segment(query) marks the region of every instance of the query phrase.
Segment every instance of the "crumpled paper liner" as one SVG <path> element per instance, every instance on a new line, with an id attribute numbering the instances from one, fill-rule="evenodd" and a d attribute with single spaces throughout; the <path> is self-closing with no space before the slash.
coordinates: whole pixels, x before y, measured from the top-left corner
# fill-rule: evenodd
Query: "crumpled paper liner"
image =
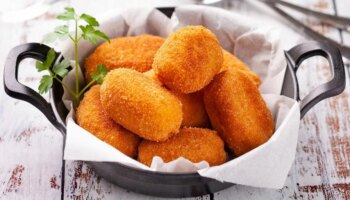
<path id="1" fill-rule="evenodd" d="M 209 167 L 207 162 L 193 163 L 187 159 L 181 158 L 165 164 L 160 157 L 154 157 L 151 167 L 146 166 L 136 160 L 125 155 L 111 146 L 103 142 L 87 131 L 77 125 L 73 119 L 74 111 L 72 102 L 69 94 L 65 92 L 63 99 L 70 112 L 66 119 L 67 131 L 64 153 L 64 160 L 77 160 L 101 162 L 105 161 L 122 163 L 129 166 L 146 170 L 173 172 L 192 172 L 196 171 L 202 176 L 222 181 L 258 187 L 271 188 L 282 188 L 294 159 L 300 120 L 299 104 L 295 100 L 279 95 L 280 93 L 286 67 L 281 44 L 279 38 L 278 31 L 268 28 L 260 28 L 253 20 L 237 14 L 216 8 L 200 6 L 184 6 L 177 8 L 173 16 L 169 19 L 159 11 L 151 8 L 130 9 L 120 13 L 109 13 L 100 19 L 101 24 L 100 28 L 111 38 L 129 35 L 152 34 L 165 37 L 175 30 L 188 25 L 203 25 L 216 34 L 223 48 L 233 53 L 249 65 L 251 69 L 261 77 L 263 81 L 260 89 L 266 102 L 274 117 L 276 128 L 275 132 L 268 142 L 239 157 L 233 159 L 219 166 Z M 83 66 L 84 58 L 93 51 L 96 47 L 85 41 L 79 45 L 80 58 L 79 65 Z M 66 58 L 73 58 L 73 49 L 71 43 L 65 43 L 62 48 Z M 74 74 L 73 69 L 64 80 L 66 84 L 74 86 Z M 83 81 L 81 73 L 79 78 Z"/>

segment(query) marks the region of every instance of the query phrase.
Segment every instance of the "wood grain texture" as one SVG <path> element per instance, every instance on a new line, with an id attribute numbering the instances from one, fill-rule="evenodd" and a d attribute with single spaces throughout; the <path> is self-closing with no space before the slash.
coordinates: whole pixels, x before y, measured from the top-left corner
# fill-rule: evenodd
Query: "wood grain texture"
<path id="1" fill-rule="evenodd" d="M 81 161 L 66 162 L 65 178 L 64 187 L 61 183 L 62 147 L 63 142 L 60 134 L 37 109 L 27 103 L 7 97 L 0 86 L 0 199 L 59 199 L 63 188 L 65 199 L 161 199 L 130 192 L 109 183 L 97 175 L 90 166 Z M 214 199 L 350 199 L 350 108 L 349 87 L 347 82 L 346 91 L 342 94 L 319 103 L 306 114 L 300 127 L 296 158 L 283 188 L 279 190 L 256 188 L 237 185 L 214 194 Z M 95 15 L 106 10 L 127 5 L 125 2 L 108 0 L 99 1 L 98 5 L 90 1 L 75 0 L 75 1 L 57 1 L 48 14 L 23 23 L 11 24 L 0 24 L 7 31 L 0 31 L 0 65 L 3 66 L 8 52 L 12 47 L 22 43 L 40 41 L 44 33 L 52 29 L 58 23 L 52 17 L 66 5 L 73 5 L 77 10 Z M 297 34 L 297 29 L 290 29 L 286 21 L 280 18 L 270 10 L 254 0 L 244 1 L 231 1 L 234 11 L 258 17 L 263 15 L 265 24 L 279 27 L 290 49 L 293 45 L 309 40 L 303 36 Z M 321 57 L 317 57 L 304 62 L 298 73 L 302 96 L 304 96 L 319 84 L 325 82 L 331 78 L 326 60 Z M 332 38 L 341 41 L 342 37 L 344 42 L 350 46 L 350 37 L 315 20 L 301 15 L 295 15 L 311 27 Z M 39 77 L 34 68 L 32 59 L 21 63 L 20 81 L 34 88 L 38 85 Z M 332 0 L 304 0 L 289 1 L 329 13 L 334 13 L 335 8 Z M 339 15 L 349 16 L 350 2 L 346 0 L 335 0 L 337 11 Z M 209 195 L 201 197 L 188 199 L 210 199 Z M 2 82 L 3 69 L 0 67 L 0 82 Z M 140 3 L 132 0 L 129 5 Z M 157 5 L 161 1 L 152 1 Z"/>

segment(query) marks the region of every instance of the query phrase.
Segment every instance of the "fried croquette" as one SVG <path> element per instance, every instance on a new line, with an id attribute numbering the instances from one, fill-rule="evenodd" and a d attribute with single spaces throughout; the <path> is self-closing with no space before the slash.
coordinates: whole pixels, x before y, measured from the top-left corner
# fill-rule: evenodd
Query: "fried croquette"
<path id="1" fill-rule="evenodd" d="M 164 41 L 164 38 L 156 36 L 150 35 L 141 35 L 139 36 L 121 37 L 110 40 L 110 42 L 105 42 L 96 48 L 96 50 L 86 58 L 85 63 L 85 76 L 88 83 L 91 79 L 91 73 L 97 71 L 97 65 L 103 64 L 107 67 L 108 71 L 117 68 L 129 68 L 134 69 L 141 72 L 144 72 L 150 69 L 152 65 L 154 56 L 157 51 Z"/>
<path id="2" fill-rule="evenodd" d="M 249 151 L 266 142 L 271 136 L 274 130 L 274 123 L 271 112 L 267 107 L 256 86 L 244 72 L 237 70 L 227 70 L 217 75 L 214 79 L 204 90 L 204 99 L 205 107 L 212 125 L 236 156 L 239 156 Z"/>
<path id="3" fill-rule="evenodd" d="M 240 70 L 246 73 L 253 82 L 258 86 L 261 84 L 261 80 L 258 75 L 253 72 L 247 67 L 245 63 L 244 63 L 239 59 L 237 57 L 230 53 L 225 50 L 223 50 L 223 63 L 220 72 L 224 71 L 228 69 L 233 69 Z"/>
<path id="4" fill-rule="evenodd" d="M 144 75 L 150 78 L 151 78 L 156 81 L 159 85 L 163 85 L 163 84 L 158 78 L 153 69 L 151 69 L 143 73 Z"/>
<path id="5" fill-rule="evenodd" d="M 207 127 L 209 123 L 209 119 L 205 110 L 205 109 L 203 101 L 202 96 L 199 92 L 187 94 L 182 93 L 174 91 L 169 91 L 174 95 L 181 101 L 182 105 L 183 116 L 182 127 Z M 151 78 L 156 81 L 159 85 L 163 85 L 163 84 L 158 78 L 153 69 L 149 70 L 149 71 L 142 73 L 146 76 Z"/>
<path id="6" fill-rule="evenodd" d="M 184 28 L 183 28 L 176 31 L 170 35 L 156 53 L 152 67 L 157 75 L 160 81 L 170 89 L 182 93 L 192 93 L 198 91 L 206 86 L 221 69 L 223 59 L 222 50 L 216 36 L 209 30 L 201 26 L 189 26 Z"/>
<path id="7" fill-rule="evenodd" d="M 151 141 L 143 140 L 139 146 L 138 160 L 143 163 L 149 166 L 151 165 L 154 156 L 158 156 L 162 158 L 164 162 L 169 162 L 178 158 L 183 157 L 195 163 L 202 161 L 207 161 L 210 166 L 220 165 L 226 161 L 226 153 L 224 149 L 224 143 L 221 138 L 217 134 L 217 132 L 209 129 L 197 128 L 182 128 L 179 133 L 171 138 L 164 142 L 155 142 Z"/>
<path id="8" fill-rule="evenodd" d="M 137 153 L 137 149 L 140 141 L 140 138 L 136 135 L 130 132 L 114 122 L 107 114 L 102 107 L 100 100 L 100 86 L 95 84 L 90 90 L 86 92 L 83 99 L 80 103 L 77 109 L 76 114 L 77 123 L 82 127 L 103 141 L 111 145 L 125 154 L 131 157 L 135 157 Z"/>
<path id="9" fill-rule="evenodd" d="M 208 127 L 209 121 L 209 119 L 205 109 L 202 97 L 198 92 L 189 94 L 179 93 L 180 92 L 171 91 L 171 93 L 175 95 L 181 101 L 182 105 L 183 116 L 182 127 Z"/>
<path id="10" fill-rule="evenodd" d="M 105 78 L 100 90 L 100 96 L 103 107 L 112 119 L 117 123 L 143 138 L 153 141 L 163 141 L 167 139 L 178 132 L 182 121 L 182 105 L 180 101 L 166 89 L 159 85 L 155 81 L 139 72 L 131 69 L 123 68 L 118 68 L 108 73 Z"/>

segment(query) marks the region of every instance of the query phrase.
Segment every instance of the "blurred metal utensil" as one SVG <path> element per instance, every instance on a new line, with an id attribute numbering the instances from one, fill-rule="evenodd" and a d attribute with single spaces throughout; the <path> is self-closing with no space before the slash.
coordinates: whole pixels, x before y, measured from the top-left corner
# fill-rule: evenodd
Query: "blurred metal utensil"
<path id="1" fill-rule="evenodd" d="M 196 0 L 194 1 L 198 3 L 197 4 L 210 6 L 219 7 L 225 7 L 225 2 L 226 4 L 227 0 Z"/>
<path id="2" fill-rule="evenodd" d="M 23 22 L 40 16 L 44 14 L 49 10 L 50 4 L 51 4 L 58 0 L 38 0 L 36 1 L 35 1 L 27 7 L 16 10 L 0 12 L 0 22 L 9 23 L 14 23 Z"/>
<path id="3" fill-rule="evenodd" d="M 323 20 L 323 22 L 329 25 L 342 30 L 350 32 L 350 18 L 340 17 L 319 12 L 299 6 L 280 0 L 260 0 L 278 13 L 284 17 L 293 24 L 300 30 L 312 38 L 318 41 L 327 42 L 332 44 L 338 47 L 342 53 L 343 56 L 350 59 L 350 47 L 342 44 L 334 40 L 324 36 L 310 28 L 287 13 L 277 6 L 284 6 L 304 14 Z"/>

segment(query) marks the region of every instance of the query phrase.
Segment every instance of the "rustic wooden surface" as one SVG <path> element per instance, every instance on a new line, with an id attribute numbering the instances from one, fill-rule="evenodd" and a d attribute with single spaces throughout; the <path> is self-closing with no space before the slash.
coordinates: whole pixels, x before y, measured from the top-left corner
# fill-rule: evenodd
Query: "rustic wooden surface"
<path id="1" fill-rule="evenodd" d="M 62 136 L 37 109 L 25 102 L 9 98 L 5 93 L 2 86 L 0 88 L 0 199 L 60 199 L 62 191 L 65 199 L 155 199 L 153 197 L 136 194 L 113 185 L 100 178 L 90 167 L 82 162 L 65 162 L 64 186 L 61 182 L 62 178 L 61 170 L 62 162 Z M 324 101 L 315 106 L 303 119 L 300 127 L 299 136 L 296 158 L 283 188 L 278 190 L 255 188 L 244 186 L 235 186 L 215 194 L 213 199 L 350 199 L 350 109 L 349 86 L 344 93 L 336 97 Z M 55 1 L 47 14 L 34 19 L 19 23 L 7 24 L 0 22 L 0 81 L 2 85 L 3 67 L 8 51 L 13 47 L 19 44 L 29 42 L 38 42 L 46 32 L 50 31 L 58 23 L 54 19 L 54 15 L 64 7 L 68 5 L 74 6 L 77 10 L 95 15 L 106 10 L 134 4 L 140 4 L 139 1 L 120 1 L 105 0 L 101 1 L 71 0 L 71 1 Z M 263 18 L 266 24 L 279 26 L 287 35 L 283 35 L 285 40 L 289 41 L 294 45 L 308 39 L 296 33 L 286 21 L 280 18 L 270 10 L 254 0 L 249 1 L 232 1 L 230 9 L 235 12 L 248 13 L 252 16 Z M 304 62 L 298 73 L 302 96 L 307 93 L 321 83 L 331 78 L 325 59 L 317 57 Z M 296 0 L 291 2 L 326 12 L 350 17 L 350 2 L 346 0 Z M 295 15 L 311 27 L 330 37 L 350 45 L 350 35 L 326 26 L 314 19 L 305 16 Z M 32 60 L 27 60 L 21 64 L 20 81 L 34 88 L 38 86 L 39 78 L 34 69 Z M 29 1 L 21 1 L 10 2 L 1 7 L 10 9 Z M 149 1 L 155 5 L 166 5 L 165 1 Z M 192 199 L 210 199 L 209 195 Z M 349 78 L 348 64 L 346 71 Z"/>

